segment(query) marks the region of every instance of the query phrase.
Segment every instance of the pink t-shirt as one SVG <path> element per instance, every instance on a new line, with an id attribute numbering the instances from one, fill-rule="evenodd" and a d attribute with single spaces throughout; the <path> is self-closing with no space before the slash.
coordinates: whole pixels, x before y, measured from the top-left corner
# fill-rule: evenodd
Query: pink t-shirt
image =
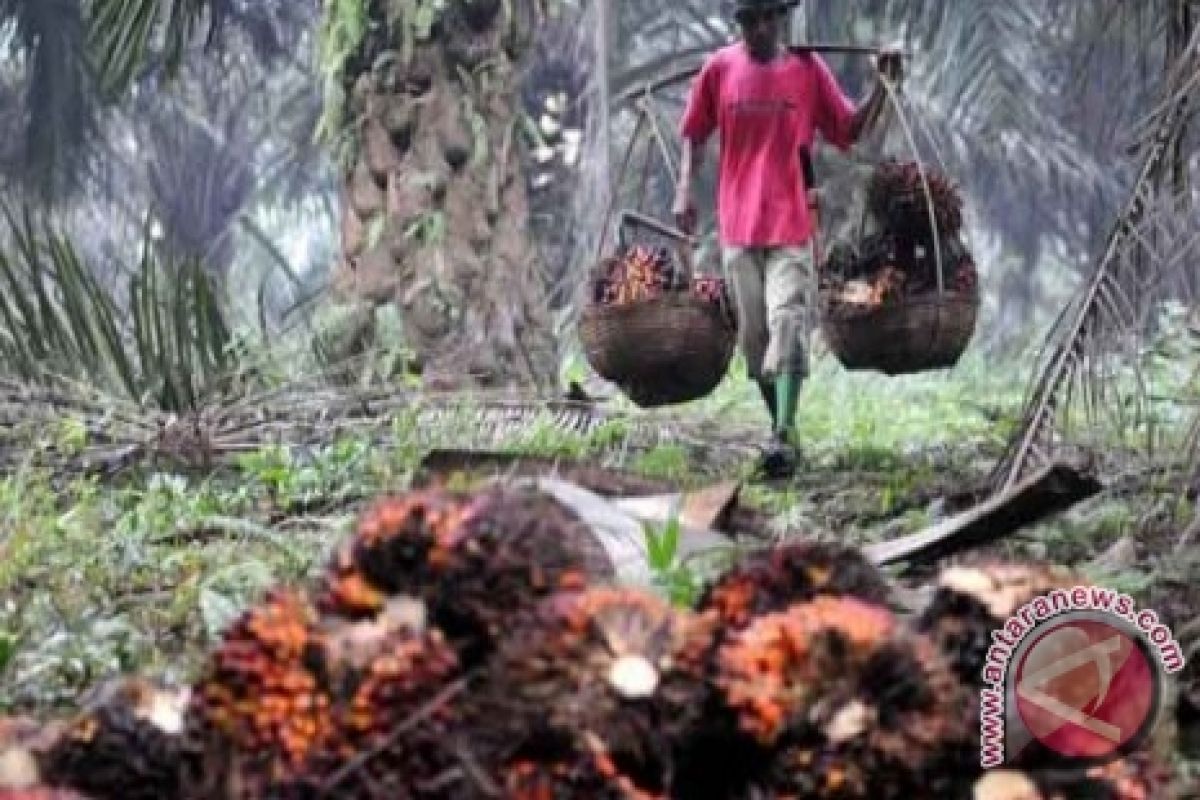
<path id="1" fill-rule="evenodd" d="M 702 144 L 716 129 L 720 135 L 718 207 L 720 239 L 724 245 L 746 247 L 801 245 L 807 242 L 812 232 L 798 154 L 802 147 L 812 148 L 815 131 L 820 131 L 824 139 L 845 152 L 853 143 L 851 125 L 855 109 L 820 56 L 782 54 L 770 64 L 758 64 L 751 59 L 744 43 L 738 42 L 718 50 L 706 62 L 693 85 L 681 125 L 682 136 Z"/>

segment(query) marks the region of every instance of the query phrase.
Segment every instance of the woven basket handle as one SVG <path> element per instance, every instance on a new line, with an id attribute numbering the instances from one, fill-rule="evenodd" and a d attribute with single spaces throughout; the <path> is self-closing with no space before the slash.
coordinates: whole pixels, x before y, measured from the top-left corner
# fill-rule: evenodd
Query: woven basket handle
<path id="1" fill-rule="evenodd" d="M 628 209 L 622 212 L 619 218 L 618 229 L 618 240 L 621 247 L 625 247 L 627 243 L 626 229 L 630 227 L 639 227 L 647 229 L 674 240 L 678 256 L 685 272 L 686 279 L 690 281 L 694 275 L 692 252 L 696 242 L 696 238 L 647 215 Z"/>

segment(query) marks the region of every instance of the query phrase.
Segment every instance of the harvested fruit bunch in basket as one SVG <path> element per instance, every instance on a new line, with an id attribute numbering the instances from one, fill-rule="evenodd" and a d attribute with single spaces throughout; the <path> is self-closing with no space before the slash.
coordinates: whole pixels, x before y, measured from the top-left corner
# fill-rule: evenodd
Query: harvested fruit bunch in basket
<path id="1" fill-rule="evenodd" d="M 925 165 L 923 181 L 921 169 L 916 162 L 902 162 L 892 159 L 881 164 L 873 174 L 868 190 L 867 204 L 871 212 L 884 229 L 900 237 L 919 240 L 933 240 L 930 222 L 930 202 L 940 238 L 954 236 L 962 228 L 962 199 L 957 189 L 944 174 Z"/>
<path id="2" fill-rule="evenodd" d="M 592 288 L 592 302 L 599 306 L 620 306 L 659 299 L 668 293 L 690 291 L 693 296 L 717 306 L 732 320 L 733 306 L 725 280 L 714 276 L 697 276 L 689 283 L 681 271 L 676 269 L 672 256 L 666 248 L 635 245 L 602 263 Z"/>
<path id="3" fill-rule="evenodd" d="M 856 247 L 841 242 L 832 247 L 820 274 L 821 292 L 831 310 L 852 313 L 871 311 L 909 297 L 936 293 L 939 288 L 939 272 L 938 255 L 933 248 L 886 233 L 879 233 L 867 237 Z M 958 237 L 950 237 L 940 241 L 942 288 L 947 292 L 971 296 L 978 292 L 978 275 L 972 256 Z"/>
<path id="4" fill-rule="evenodd" d="M 601 306 L 622 305 L 660 297 L 665 291 L 678 288 L 670 252 L 664 248 L 656 248 L 643 245 L 635 245 L 614 257 L 606 260 L 601 266 L 601 272 L 594 284 L 593 301 Z"/>
<path id="5" fill-rule="evenodd" d="M 728 285 L 724 279 L 712 276 L 702 276 L 693 278 L 692 292 L 695 296 L 718 307 L 731 326 L 736 325 L 736 310 L 731 297 Z"/>

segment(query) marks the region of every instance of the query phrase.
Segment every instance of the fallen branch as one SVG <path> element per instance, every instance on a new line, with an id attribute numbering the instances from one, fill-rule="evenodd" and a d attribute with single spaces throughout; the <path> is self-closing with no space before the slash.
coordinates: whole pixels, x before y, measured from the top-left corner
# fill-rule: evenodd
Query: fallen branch
<path id="1" fill-rule="evenodd" d="M 902 562 L 918 563 L 932 560 L 997 541 L 1023 528 L 1064 510 L 1100 492 L 1103 487 L 1097 480 L 1064 463 L 1055 462 L 1037 471 L 1020 483 L 973 508 L 920 532 L 891 541 L 870 545 L 864 549 L 871 561 L 881 565 Z"/>

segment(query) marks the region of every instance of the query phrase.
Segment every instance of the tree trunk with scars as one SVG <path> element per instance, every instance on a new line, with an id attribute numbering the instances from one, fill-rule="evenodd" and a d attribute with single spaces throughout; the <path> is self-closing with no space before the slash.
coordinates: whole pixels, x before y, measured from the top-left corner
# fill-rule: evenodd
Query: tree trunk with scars
<path id="1" fill-rule="evenodd" d="M 427 383 L 441 387 L 545 384 L 556 374 L 555 352 L 545 300 L 546 282 L 528 234 L 526 193 L 519 151 L 522 135 L 517 72 L 542 13 L 538 0 L 449 0 L 440 6 L 427 0 L 388 3 L 367 0 L 373 29 L 347 68 L 348 113 L 353 127 L 353 154 L 342 180 L 342 257 L 335 284 L 344 295 L 398 306 L 407 342 Z"/>

